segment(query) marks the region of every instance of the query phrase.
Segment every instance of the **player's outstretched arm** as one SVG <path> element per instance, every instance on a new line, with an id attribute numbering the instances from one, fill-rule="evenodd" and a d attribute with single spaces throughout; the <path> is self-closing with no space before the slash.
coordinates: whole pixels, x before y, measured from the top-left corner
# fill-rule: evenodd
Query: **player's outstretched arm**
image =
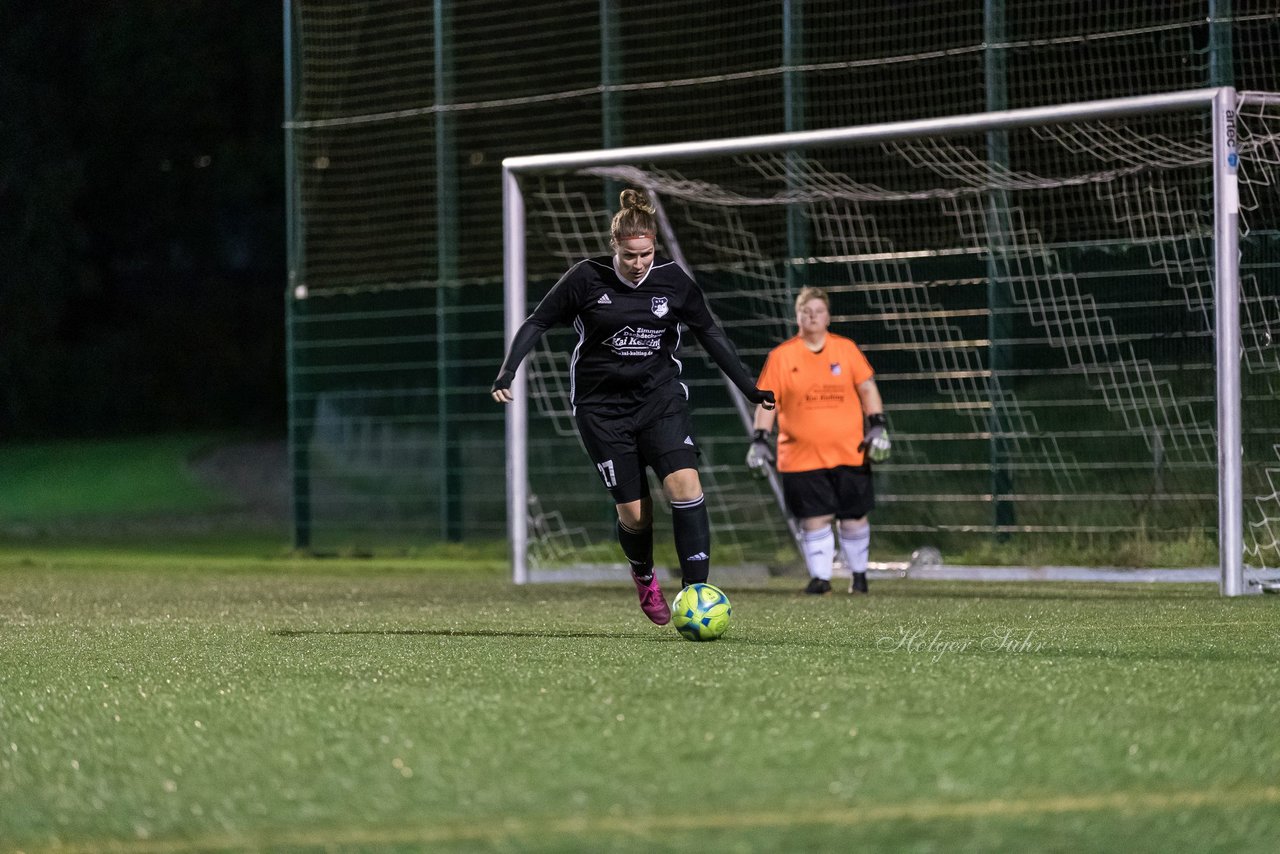
<path id="1" fill-rule="evenodd" d="M 720 328 L 713 324 L 702 330 L 693 327 L 698 339 L 720 369 L 742 393 L 750 403 L 772 410 L 775 406 L 774 391 L 757 387 L 754 380 L 739 358 L 735 348 Z"/>
<path id="2" fill-rule="evenodd" d="M 582 286 L 579 271 L 586 262 L 581 262 L 570 269 L 550 290 L 535 309 L 516 331 L 491 389 L 491 396 L 497 402 L 506 404 L 514 401 L 510 388 L 520 364 L 549 328 L 560 323 L 567 323 L 574 316 L 581 301 Z"/>
<path id="3" fill-rule="evenodd" d="M 685 305 L 681 320 L 687 324 L 712 359 L 728 379 L 739 389 L 750 403 L 772 410 L 775 404 L 774 392 L 758 388 L 753 377 L 741 361 L 734 346 L 710 311 L 702 291 L 690 280 L 690 296 Z"/>
<path id="4" fill-rule="evenodd" d="M 522 324 L 514 337 L 498 373 L 491 387 L 491 396 L 496 403 L 511 403 L 514 399 L 511 390 L 516 371 L 524 358 L 545 332 L 546 327 L 531 317 Z"/>

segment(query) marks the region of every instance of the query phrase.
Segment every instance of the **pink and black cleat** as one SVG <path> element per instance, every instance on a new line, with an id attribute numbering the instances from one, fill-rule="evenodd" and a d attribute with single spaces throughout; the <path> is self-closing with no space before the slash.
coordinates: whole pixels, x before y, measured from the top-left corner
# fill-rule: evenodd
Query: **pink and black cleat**
<path id="1" fill-rule="evenodd" d="M 647 582 L 641 580 L 633 573 L 633 579 L 638 591 L 641 609 L 652 622 L 658 625 L 665 625 L 670 621 L 671 615 L 669 607 L 665 601 L 659 585 L 657 574 L 653 572 Z"/>

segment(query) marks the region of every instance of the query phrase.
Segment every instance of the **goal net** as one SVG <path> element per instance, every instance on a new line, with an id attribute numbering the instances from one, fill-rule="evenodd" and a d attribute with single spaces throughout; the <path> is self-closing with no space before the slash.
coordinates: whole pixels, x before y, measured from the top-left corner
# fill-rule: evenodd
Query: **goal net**
<path id="1" fill-rule="evenodd" d="M 508 337 L 565 268 L 583 257 L 608 253 L 606 228 L 621 186 L 643 187 L 660 206 L 659 250 L 690 270 L 753 372 L 772 347 L 794 334 L 794 296 L 803 285 L 821 286 L 832 298 L 832 330 L 855 339 L 875 368 L 894 440 L 893 458 L 875 469 L 877 506 L 872 518 L 872 566 L 902 565 L 921 547 L 937 548 L 948 562 L 990 566 L 1197 567 L 1213 573 L 1229 596 L 1244 592 L 1250 577 L 1280 566 L 1280 364 L 1273 336 L 1280 334 L 1279 99 L 1263 94 L 1208 90 L 802 133 L 508 159 L 504 164 Z M 508 423 L 509 518 L 516 581 L 622 570 L 610 502 L 579 444 L 568 407 L 568 355 L 574 339 L 568 330 L 548 335 L 522 369 Z M 749 432 L 747 410 L 695 344 L 684 359 L 713 530 L 713 564 L 777 571 L 799 565 L 793 534 L 771 481 L 752 480 L 743 463 Z M 656 536 L 661 561 L 670 526 L 659 511 Z"/>

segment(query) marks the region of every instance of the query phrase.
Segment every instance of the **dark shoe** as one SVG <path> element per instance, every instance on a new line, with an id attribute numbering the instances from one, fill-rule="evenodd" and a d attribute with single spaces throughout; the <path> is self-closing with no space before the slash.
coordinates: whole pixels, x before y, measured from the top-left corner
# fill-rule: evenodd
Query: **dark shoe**
<path id="1" fill-rule="evenodd" d="M 633 581 L 636 586 L 642 610 L 651 621 L 658 625 L 666 625 L 670 620 L 671 616 L 669 608 L 663 597 L 656 573 L 652 574 L 647 581 L 642 581 L 632 573 Z"/>
<path id="2" fill-rule="evenodd" d="M 849 589 L 849 593 L 854 594 L 868 594 L 868 587 L 867 576 L 865 572 L 852 574 Z"/>
<path id="3" fill-rule="evenodd" d="M 832 589 L 829 580 L 821 579 L 815 577 L 811 578 L 803 593 L 811 595 L 823 595 L 831 593 Z"/>

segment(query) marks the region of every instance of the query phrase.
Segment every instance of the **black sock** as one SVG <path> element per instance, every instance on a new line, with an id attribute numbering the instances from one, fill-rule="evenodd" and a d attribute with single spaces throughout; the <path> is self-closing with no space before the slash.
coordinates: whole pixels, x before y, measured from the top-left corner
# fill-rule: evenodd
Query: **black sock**
<path id="1" fill-rule="evenodd" d="M 709 518 L 704 498 L 701 494 L 696 500 L 671 503 L 674 536 L 684 586 L 706 582 L 709 576 L 710 556 L 710 533 Z"/>
<path id="2" fill-rule="evenodd" d="M 616 528 L 618 540 L 625 556 L 630 564 L 633 574 L 641 578 L 652 576 L 653 562 L 653 530 L 651 526 L 639 531 L 630 529 L 618 519 Z"/>

